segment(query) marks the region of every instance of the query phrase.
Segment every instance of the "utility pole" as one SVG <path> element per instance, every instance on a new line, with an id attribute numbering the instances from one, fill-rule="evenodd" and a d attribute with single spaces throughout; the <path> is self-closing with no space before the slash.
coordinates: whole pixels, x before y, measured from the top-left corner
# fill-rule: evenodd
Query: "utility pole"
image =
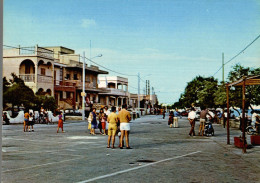
<path id="1" fill-rule="evenodd" d="M 138 73 L 138 112 L 140 116 L 140 73 Z"/>
<path id="2" fill-rule="evenodd" d="M 82 83 L 82 120 L 85 120 L 85 94 L 86 96 L 85 89 L 85 52 L 83 52 L 83 68 Z"/>
<path id="3" fill-rule="evenodd" d="M 149 94 L 148 93 L 148 89 L 147 84 L 148 86 L 148 81 L 146 79 L 146 91 L 145 95 Z"/>
<path id="4" fill-rule="evenodd" d="M 224 53 L 222 53 L 222 79 L 224 85 Z"/>
<path id="5" fill-rule="evenodd" d="M 150 80 L 148 80 L 148 95 L 150 95 Z"/>

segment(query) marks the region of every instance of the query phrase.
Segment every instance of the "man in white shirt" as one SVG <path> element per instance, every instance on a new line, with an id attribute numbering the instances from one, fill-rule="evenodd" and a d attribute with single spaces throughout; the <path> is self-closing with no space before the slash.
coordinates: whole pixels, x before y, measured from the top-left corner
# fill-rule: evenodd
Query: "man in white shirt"
<path id="1" fill-rule="evenodd" d="M 194 127 L 195 129 L 195 123 L 196 113 L 194 108 L 192 108 L 188 115 L 188 119 L 190 123 L 191 127 L 191 129 L 189 133 L 190 137 L 191 135 L 195 136 L 195 132 Z"/>

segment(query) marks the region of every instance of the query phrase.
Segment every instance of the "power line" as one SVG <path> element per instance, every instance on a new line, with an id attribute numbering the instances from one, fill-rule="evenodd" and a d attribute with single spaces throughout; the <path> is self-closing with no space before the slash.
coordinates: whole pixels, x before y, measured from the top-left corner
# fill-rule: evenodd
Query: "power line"
<path id="1" fill-rule="evenodd" d="M 258 39 L 259 39 L 260 35 L 259 35 L 251 42 L 242 50 L 237 54 L 231 58 L 231 59 L 224 63 L 224 65 L 223 65 L 217 70 L 213 76 L 215 76 L 223 67 L 223 66 L 227 64 L 233 60 L 246 50 L 248 48 Z"/>
<path id="2" fill-rule="evenodd" d="M 118 74 L 120 75 L 129 76 L 136 76 L 138 75 L 133 75 L 121 73 L 113 70 L 101 65 L 86 57 L 84 58 L 91 62 L 105 69 Z M 82 56 L 81 58 L 83 58 Z"/>

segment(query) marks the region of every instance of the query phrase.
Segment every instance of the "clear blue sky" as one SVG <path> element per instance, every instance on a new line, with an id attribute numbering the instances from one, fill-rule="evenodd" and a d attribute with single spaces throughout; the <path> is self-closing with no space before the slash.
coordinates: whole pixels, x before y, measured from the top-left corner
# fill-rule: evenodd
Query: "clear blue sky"
<path id="1" fill-rule="evenodd" d="M 198 75 L 207 77 L 213 75 L 222 64 L 222 52 L 224 52 L 226 61 L 233 57 L 260 34 L 260 1 L 256 0 L 182 0 L 79 0 L 46 0 L 42 1 L 30 0 L 5 0 L 4 5 L 4 44 L 14 46 L 32 46 L 37 44 L 41 46 L 63 46 L 73 49 L 80 54 L 85 50 L 87 57 L 90 57 L 90 39 L 92 43 L 91 57 L 102 53 L 103 57 L 93 60 L 115 71 L 132 75 L 139 72 L 143 80 L 149 79 L 161 103 L 173 103 L 177 101 L 188 82 Z M 260 38 L 241 55 L 225 66 L 225 77 L 233 65 L 239 63 L 246 67 L 260 67 Z M 130 92 L 137 93 L 137 77 L 129 77 Z M 221 70 L 214 76 L 221 81 L 222 75 Z M 141 81 L 141 94 L 146 84 Z M 109 75 L 118 75 L 111 71 Z"/>

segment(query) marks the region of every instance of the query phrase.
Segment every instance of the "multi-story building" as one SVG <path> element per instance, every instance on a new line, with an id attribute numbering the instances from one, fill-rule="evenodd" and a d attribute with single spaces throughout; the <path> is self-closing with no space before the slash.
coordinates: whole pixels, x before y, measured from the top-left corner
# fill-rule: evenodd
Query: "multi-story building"
<path id="1" fill-rule="evenodd" d="M 11 76 L 11 73 L 14 73 L 24 80 L 26 85 L 33 89 L 33 91 L 46 95 L 54 96 L 60 108 L 66 109 L 67 108 L 80 108 L 82 105 L 82 100 L 81 93 L 83 90 L 82 75 L 83 65 L 80 61 L 80 55 L 75 54 L 74 50 L 59 46 L 60 47 L 40 47 L 36 45 L 35 47 L 27 47 L 4 49 L 3 54 L 3 62 L 4 70 L 3 74 L 8 80 Z M 98 89 L 97 80 L 98 74 L 108 74 L 108 72 L 101 70 L 95 66 L 88 66 L 86 63 L 85 72 L 85 93 L 87 93 L 87 102 L 97 103 L 99 100 L 98 93 L 102 90 Z"/>
<path id="2" fill-rule="evenodd" d="M 36 45 L 35 47 L 12 48 L 3 50 L 3 74 L 7 79 L 11 79 L 11 73 L 14 73 L 22 79 L 24 80 L 25 84 L 31 88 L 35 92 L 39 92 L 50 95 L 54 96 L 54 84 L 53 86 L 54 78 L 53 76 L 54 72 L 54 62 L 53 51 L 47 49 Z"/>
<path id="3" fill-rule="evenodd" d="M 98 85 L 101 90 L 102 88 L 102 92 L 99 93 L 99 100 L 102 105 L 113 106 L 122 106 L 124 103 L 129 104 L 129 99 L 130 95 L 128 91 L 128 79 L 123 77 L 115 76 L 109 76 L 105 77 L 99 77 L 99 83 Z"/>
<path id="4" fill-rule="evenodd" d="M 59 101 L 60 108 L 74 108 L 78 109 L 82 107 L 82 100 L 81 93 L 83 90 L 83 78 L 82 74 L 83 70 L 83 64 L 80 60 L 80 55 L 75 54 L 74 50 L 69 49 L 64 47 L 47 47 L 48 49 L 53 50 L 56 63 L 55 66 L 55 71 L 54 75 L 55 79 L 54 85 L 55 95 L 56 100 Z M 88 67 L 86 63 L 85 70 L 85 93 L 87 93 L 86 99 L 87 103 L 98 104 L 99 100 L 99 93 L 103 90 L 99 90 L 97 82 L 98 74 L 108 74 L 108 72 L 101 70 L 97 67 L 92 65 Z"/>

